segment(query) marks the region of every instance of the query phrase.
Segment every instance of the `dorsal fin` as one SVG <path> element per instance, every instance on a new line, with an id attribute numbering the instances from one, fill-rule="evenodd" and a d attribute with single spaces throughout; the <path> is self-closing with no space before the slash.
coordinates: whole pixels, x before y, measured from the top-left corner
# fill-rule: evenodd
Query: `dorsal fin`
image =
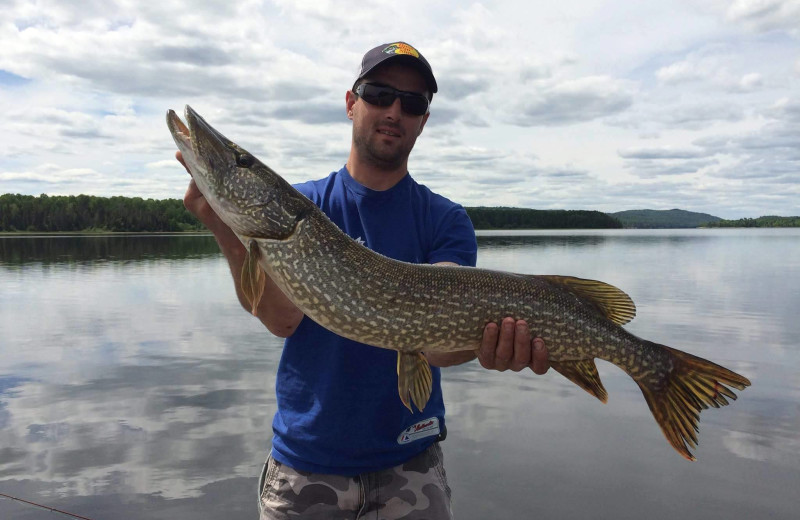
<path id="1" fill-rule="evenodd" d="M 591 302 L 611 321 L 619 325 L 623 325 L 634 319 L 636 312 L 635 305 L 629 296 L 617 287 L 599 281 L 568 276 L 548 275 L 533 275 L 538 278 L 543 279 Z"/>

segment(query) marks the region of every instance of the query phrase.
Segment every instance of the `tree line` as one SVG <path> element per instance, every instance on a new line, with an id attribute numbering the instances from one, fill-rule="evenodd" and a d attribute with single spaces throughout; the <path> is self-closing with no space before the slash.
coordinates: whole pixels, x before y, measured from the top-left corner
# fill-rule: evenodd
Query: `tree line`
<path id="1" fill-rule="evenodd" d="M 87 195 L 63 196 L 5 194 L 0 196 L 0 231 L 57 232 L 98 231 L 123 232 L 170 232 L 203 230 L 203 225 L 185 209 L 180 199 L 143 199 L 139 197 L 100 197 Z"/>
<path id="2" fill-rule="evenodd" d="M 705 224 L 707 227 L 800 227 L 800 216 L 791 216 L 787 217 L 779 216 L 763 216 L 756 218 L 745 218 L 734 220 L 722 220 Z"/>
<path id="3" fill-rule="evenodd" d="M 577 210 L 539 210 L 522 208 L 500 207 L 467 207 L 466 209 L 475 229 L 608 229 L 623 228 L 622 223 L 617 219 L 599 211 Z"/>
<path id="4" fill-rule="evenodd" d="M 145 199 L 138 197 L 102 197 L 86 195 L 66 196 L 3 194 L 0 198 L 0 232 L 89 232 L 93 231 L 116 232 L 176 232 L 205 230 L 204 226 L 185 209 L 181 199 Z M 622 229 L 624 220 L 645 212 L 623 212 L 616 214 L 608 214 L 597 211 L 575 210 L 541 210 L 506 207 L 466 207 L 475 229 Z M 719 227 L 800 227 L 800 216 L 764 216 L 757 218 L 746 218 L 735 220 L 711 220 L 702 224 L 692 221 L 690 226 Z M 687 227 L 677 224 L 674 218 L 703 217 L 719 218 L 708 215 L 673 210 L 660 212 L 650 211 L 663 219 L 668 216 L 674 220 L 656 227 Z M 653 227 L 637 221 L 636 225 L 627 222 L 628 227 Z"/>
<path id="5" fill-rule="evenodd" d="M 143 199 L 139 197 L 100 197 L 87 195 L 63 196 L 5 194 L 0 196 L 0 231 L 51 232 L 86 232 L 97 231 L 120 232 L 174 232 L 203 230 L 204 226 L 184 208 L 182 201 L 178 199 Z M 616 219 L 598 211 L 564 210 L 541 210 L 501 207 L 471 207 L 466 210 L 476 229 L 574 229 L 621 228 L 622 224 Z"/>

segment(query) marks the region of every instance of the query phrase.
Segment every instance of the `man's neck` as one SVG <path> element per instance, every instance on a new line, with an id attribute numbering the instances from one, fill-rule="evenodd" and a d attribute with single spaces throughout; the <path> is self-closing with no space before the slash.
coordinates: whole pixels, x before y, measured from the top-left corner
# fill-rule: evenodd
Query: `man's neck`
<path id="1" fill-rule="evenodd" d="M 407 166 L 407 162 L 395 169 L 384 169 L 372 164 L 361 161 L 351 153 L 346 165 L 348 171 L 351 177 L 362 185 L 376 191 L 384 191 L 390 189 L 402 180 L 408 172 Z"/>

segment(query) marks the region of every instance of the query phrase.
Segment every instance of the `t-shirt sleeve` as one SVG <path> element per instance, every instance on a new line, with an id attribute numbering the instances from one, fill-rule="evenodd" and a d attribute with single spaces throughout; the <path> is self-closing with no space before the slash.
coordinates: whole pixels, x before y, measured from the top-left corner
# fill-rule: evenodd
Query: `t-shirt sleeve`
<path id="1" fill-rule="evenodd" d="M 477 259 L 477 243 L 474 228 L 464 208 L 460 205 L 456 205 L 447 211 L 436 227 L 429 255 L 427 259 L 427 263 L 452 262 L 464 266 L 475 266 Z"/>
<path id="2" fill-rule="evenodd" d="M 301 183 L 293 184 L 293 187 L 301 193 L 308 198 L 318 206 L 320 206 L 321 202 L 321 195 L 318 188 L 313 181 L 308 181 Z"/>

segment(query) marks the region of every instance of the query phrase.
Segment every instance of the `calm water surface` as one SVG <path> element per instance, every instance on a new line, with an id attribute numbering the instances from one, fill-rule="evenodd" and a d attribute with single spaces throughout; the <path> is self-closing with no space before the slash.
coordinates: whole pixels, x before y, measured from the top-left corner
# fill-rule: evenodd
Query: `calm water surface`
<path id="1" fill-rule="evenodd" d="M 474 363 L 443 371 L 450 435 L 443 445 L 457 518 L 769 519 L 796 519 L 797 491 L 800 487 L 800 230 L 623 231 L 492 233 L 479 237 L 481 267 L 531 273 L 567 274 L 609 281 L 629 293 L 637 304 L 638 317 L 626 327 L 638 335 L 709 358 L 750 378 L 754 385 L 729 407 L 702 413 L 698 462 L 683 461 L 665 441 L 634 382 L 617 368 L 599 361 L 600 374 L 610 394 L 605 406 L 551 370 L 546 376 L 487 372 Z M 269 448 L 275 371 L 282 344 L 237 305 L 225 261 L 209 236 L 96 236 L 88 237 L 0 237 L 0 491 L 96 519 L 255 519 L 256 479 Z M 55 514 L 0 499 L 0 519 L 58 518 Z"/>

